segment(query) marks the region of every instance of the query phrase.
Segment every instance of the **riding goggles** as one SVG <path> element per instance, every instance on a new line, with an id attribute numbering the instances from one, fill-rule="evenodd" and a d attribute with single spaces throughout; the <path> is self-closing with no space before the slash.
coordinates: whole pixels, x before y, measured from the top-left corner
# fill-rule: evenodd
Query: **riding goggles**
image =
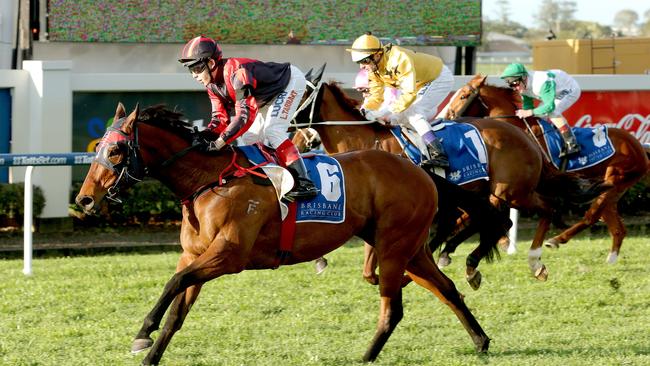
<path id="1" fill-rule="evenodd" d="M 373 62 L 373 58 L 374 54 L 369 55 L 369 56 L 358 61 L 357 60 L 357 64 L 364 65 L 369 64 Z"/>
<path id="2" fill-rule="evenodd" d="M 522 83 L 522 79 L 518 78 L 513 78 L 511 79 L 506 79 L 505 81 L 509 87 L 514 88 L 518 86 Z"/>
<path id="3" fill-rule="evenodd" d="M 188 66 L 189 71 L 193 74 L 199 74 L 203 72 L 207 66 L 207 63 L 203 61 L 198 62 L 198 63 Z"/>

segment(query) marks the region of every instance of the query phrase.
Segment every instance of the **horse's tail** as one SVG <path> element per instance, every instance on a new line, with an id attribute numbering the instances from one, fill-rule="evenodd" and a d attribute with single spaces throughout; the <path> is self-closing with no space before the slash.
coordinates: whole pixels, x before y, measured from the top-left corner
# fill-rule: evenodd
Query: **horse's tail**
<path id="1" fill-rule="evenodd" d="M 485 259 L 489 262 L 494 258 L 499 257 L 498 240 L 507 233 L 512 224 L 509 218 L 492 206 L 486 198 L 474 192 L 469 191 L 433 173 L 427 171 L 434 181 L 438 190 L 439 202 L 439 212 L 437 216 L 438 230 L 435 237 L 429 244 L 432 252 L 438 249 L 453 231 L 448 222 L 455 222 L 456 217 L 455 213 L 458 207 L 469 215 L 470 225 L 464 229 L 469 231 L 450 238 L 447 243 L 447 247 L 451 246 L 456 247 L 461 242 L 476 232 L 480 233 L 479 248 Z"/>
<path id="2" fill-rule="evenodd" d="M 602 178 L 590 179 L 582 177 L 576 173 L 570 172 L 564 172 L 557 169 L 548 161 L 544 161 L 542 172 L 542 176 L 537 187 L 537 192 L 545 196 L 559 198 L 563 198 L 574 204 L 584 204 L 592 201 L 606 191 L 612 188 L 612 185 L 603 181 Z"/>

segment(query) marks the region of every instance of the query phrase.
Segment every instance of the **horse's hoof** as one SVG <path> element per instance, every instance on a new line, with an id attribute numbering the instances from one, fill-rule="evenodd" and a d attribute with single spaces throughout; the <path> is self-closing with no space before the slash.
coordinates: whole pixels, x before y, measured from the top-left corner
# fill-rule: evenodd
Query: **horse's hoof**
<path id="1" fill-rule="evenodd" d="M 545 266 L 546 265 L 543 265 L 535 271 L 535 274 L 534 274 L 537 279 L 541 281 L 546 281 L 548 277 L 548 272 Z"/>
<path id="2" fill-rule="evenodd" d="M 450 265 L 452 260 L 448 255 L 444 254 L 442 254 L 439 258 L 438 263 L 438 267 L 442 268 Z"/>
<path id="3" fill-rule="evenodd" d="M 326 268 L 328 264 L 327 259 L 323 257 L 317 258 L 314 262 L 316 273 L 317 275 L 322 273 Z"/>
<path id="4" fill-rule="evenodd" d="M 614 264 L 617 262 L 618 254 L 619 253 L 614 252 L 610 252 L 608 255 L 607 259 L 607 263 L 610 264 Z"/>
<path id="5" fill-rule="evenodd" d="M 137 354 L 149 348 L 153 345 L 153 340 L 150 338 L 145 338 L 143 339 L 136 339 L 134 340 L 132 345 L 131 352 L 133 354 Z"/>
<path id="6" fill-rule="evenodd" d="M 480 271 L 476 270 L 472 275 L 467 275 L 466 278 L 467 281 L 473 290 L 478 290 L 480 287 L 482 279 L 482 275 Z"/>
<path id="7" fill-rule="evenodd" d="M 549 248 L 558 249 L 560 246 L 561 242 L 558 240 L 554 238 L 551 238 L 545 241 L 545 246 Z"/>
<path id="8" fill-rule="evenodd" d="M 476 351 L 479 353 L 487 353 L 491 339 L 489 337 L 485 336 L 486 337 L 481 337 L 476 343 L 475 341 Z"/>

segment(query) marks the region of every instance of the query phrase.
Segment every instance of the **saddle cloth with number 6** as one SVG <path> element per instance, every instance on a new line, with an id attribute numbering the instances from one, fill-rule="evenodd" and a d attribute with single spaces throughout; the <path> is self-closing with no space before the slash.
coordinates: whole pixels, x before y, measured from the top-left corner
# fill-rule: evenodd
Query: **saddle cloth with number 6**
<path id="1" fill-rule="evenodd" d="M 338 161 L 326 155 L 318 154 L 307 154 L 302 156 L 310 177 L 319 190 L 319 195 L 312 199 L 297 201 L 296 223 L 303 222 L 342 223 L 345 219 L 345 210 L 346 204 L 344 175 Z M 282 219 L 287 216 L 287 205 L 279 199 L 293 186 L 293 179 L 288 171 L 274 162 L 270 162 L 261 168 L 274 185 L 280 204 Z M 252 164 L 257 165 L 269 160 L 262 154 L 256 145 L 238 147 Z"/>

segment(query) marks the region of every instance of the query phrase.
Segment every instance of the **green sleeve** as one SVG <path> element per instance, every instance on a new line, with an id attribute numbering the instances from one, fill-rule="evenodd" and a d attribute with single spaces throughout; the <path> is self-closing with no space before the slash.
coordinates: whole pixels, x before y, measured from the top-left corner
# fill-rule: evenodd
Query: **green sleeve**
<path id="1" fill-rule="evenodd" d="M 556 85 L 554 79 L 550 79 L 545 82 L 540 91 L 540 97 L 542 104 L 538 107 L 533 110 L 534 115 L 545 115 L 551 113 L 555 108 L 555 97 Z"/>
<path id="2" fill-rule="evenodd" d="M 525 95 L 522 95 L 522 102 L 523 104 L 522 109 L 527 110 L 529 110 L 534 108 L 534 103 L 533 98 L 530 97 Z"/>

